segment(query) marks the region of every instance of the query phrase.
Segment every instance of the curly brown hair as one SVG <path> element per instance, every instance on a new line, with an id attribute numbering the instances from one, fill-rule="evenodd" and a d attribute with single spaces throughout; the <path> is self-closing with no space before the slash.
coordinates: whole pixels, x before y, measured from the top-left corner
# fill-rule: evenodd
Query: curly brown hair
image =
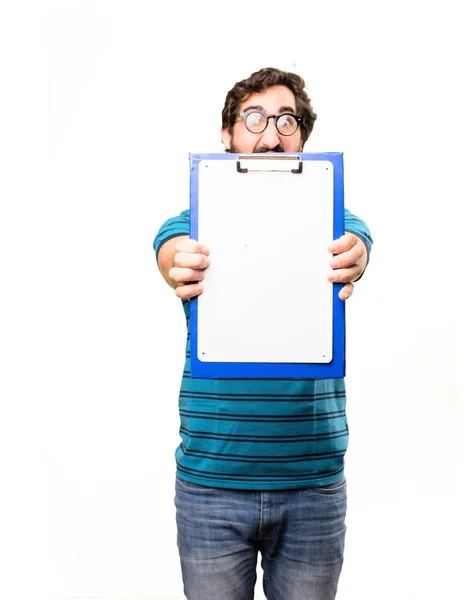
<path id="1" fill-rule="evenodd" d="M 231 135 L 233 127 L 239 114 L 241 103 L 253 94 L 264 92 L 267 88 L 278 85 L 283 85 L 290 89 L 295 97 L 297 114 L 302 117 L 301 128 L 302 147 L 311 134 L 317 116 L 312 108 L 310 99 L 305 89 L 305 80 L 297 74 L 270 67 L 259 70 L 249 77 L 235 84 L 233 88 L 227 93 L 224 107 L 222 111 L 222 129 L 228 129 Z"/>

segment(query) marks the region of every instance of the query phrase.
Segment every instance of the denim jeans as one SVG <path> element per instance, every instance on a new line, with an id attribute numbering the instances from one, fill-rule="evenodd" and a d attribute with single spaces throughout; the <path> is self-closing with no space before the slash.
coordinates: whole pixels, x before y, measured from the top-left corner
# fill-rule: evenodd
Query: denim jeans
<path id="1" fill-rule="evenodd" d="M 176 479 L 176 499 L 178 543 L 185 593 L 187 600 L 253 600 L 256 577 L 257 553 L 262 552 L 263 587 L 267 600 L 331 600 L 335 598 L 339 576 L 342 568 L 345 535 L 346 489 L 345 480 L 322 488 L 314 488 L 258 492 L 210 488 Z"/>

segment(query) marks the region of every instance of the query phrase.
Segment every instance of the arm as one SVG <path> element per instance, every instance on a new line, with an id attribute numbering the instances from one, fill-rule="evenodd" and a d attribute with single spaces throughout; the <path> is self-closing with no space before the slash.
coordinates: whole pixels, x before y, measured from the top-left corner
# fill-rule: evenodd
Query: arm
<path id="1" fill-rule="evenodd" d="M 153 245 L 160 273 L 168 284 L 174 289 L 177 296 L 183 300 L 188 300 L 192 297 L 201 294 L 203 289 L 201 282 L 204 276 L 204 270 L 209 264 L 208 256 L 209 252 L 208 248 L 189 238 L 190 230 L 190 213 L 188 209 L 181 212 L 178 216 L 167 220 L 161 227 L 154 240 Z"/>
<path id="2" fill-rule="evenodd" d="M 208 256 L 210 252 L 206 246 L 194 240 L 189 239 L 189 236 L 177 236 L 165 242 L 158 251 L 157 260 L 159 269 L 163 277 L 170 286 L 174 289 L 177 296 L 183 300 L 187 300 L 202 293 L 203 289 L 202 282 L 205 274 L 205 270 L 210 263 Z"/>
<path id="3" fill-rule="evenodd" d="M 345 234 L 333 242 L 329 247 L 329 251 L 335 255 L 330 262 L 332 269 L 329 273 L 328 278 L 330 282 L 346 283 L 339 293 L 339 297 L 343 300 L 347 299 L 352 295 L 354 287 L 353 282 L 357 281 L 361 278 L 368 263 L 372 242 L 371 234 L 366 224 L 360 219 L 345 209 Z"/>
<path id="4" fill-rule="evenodd" d="M 165 242 L 160 248 L 157 255 L 157 261 L 159 270 L 168 285 L 175 289 L 177 288 L 178 282 L 172 279 L 169 275 L 171 269 L 175 266 L 174 262 L 174 258 L 177 252 L 176 247 L 179 241 L 190 238 L 188 235 L 184 235 L 175 237 Z"/>
<path id="5" fill-rule="evenodd" d="M 185 300 L 202 293 L 203 288 L 202 283 L 205 270 L 209 264 L 209 248 L 189 238 L 190 225 L 189 218 L 189 210 L 184 210 L 179 216 L 166 221 L 157 234 L 153 243 L 160 272 L 167 283 L 175 290 L 178 297 Z M 329 251 L 335 255 L 330 262 L 331 270 L 328 276 L 330 282 L 340 282 L 346 284 L 339 293 L 339 297 L 344 300 L 350 297 L 353 292 L 353 282 L 360 279 L 368 263 L 372 242 L 371 234 L 366 224 L 360 219 L 345 209 L 345 234 L 329 246 Z"/>

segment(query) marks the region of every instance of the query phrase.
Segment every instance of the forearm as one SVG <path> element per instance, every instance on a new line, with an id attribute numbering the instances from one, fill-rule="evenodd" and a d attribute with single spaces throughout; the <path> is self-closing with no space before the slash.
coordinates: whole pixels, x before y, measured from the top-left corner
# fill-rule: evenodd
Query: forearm
<path id="1" fill-rule="evenodd" d="M 189 239 L 188 235 L 174 237 L 163 244 L 159 250 L 157 258 L 158 267 L 161 274 L 169 286 L 170 286 L 175 290 L 179 283 L 173 280 L 169 276 L 170 269 L 174 267 L 174 258 L 176 254 L 176 246 L 178 242 L 184 239 Z"/>
<path id="2" fill-rule="evenodd" d="M 354 281 L 359 281 L 363 275 L 368 263 L 369 257 L 368 248 L 363 238 L 357 235 L 356 237 L 361 241 L 362 253 L 362 255 L 358 261 L 359 266 L 362 270 L 360 274 Z"/>
<path id="3" fill-rule="evenodd" d="M 373 242 L 370 231 L 366 223 L 347 209 L 345 209 L 345 232 L 349 232 L 355 235 L 364 243 L 367 253 L 365 266 L 368 264 L 371 247 Z"/>

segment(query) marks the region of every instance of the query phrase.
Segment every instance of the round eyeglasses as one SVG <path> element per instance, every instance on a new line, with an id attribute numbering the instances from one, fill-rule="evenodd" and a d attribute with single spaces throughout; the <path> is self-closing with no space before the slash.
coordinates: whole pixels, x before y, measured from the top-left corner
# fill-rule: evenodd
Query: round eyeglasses
<path id="1" fill-rule="evenodd" d="M 252 133 L 258 134 L 263 132 L 267 127 L 270 118 L 274 118 L 277 131 L 284 136 L 291 136 L 296 132 L 303 119 L 302 118 L 291 113 L 283 113 L 279 115 L 268 115 L 263 112 L 255 110 L 241 113 L 239 115 L 244 121 L 246 128 Z"/>

